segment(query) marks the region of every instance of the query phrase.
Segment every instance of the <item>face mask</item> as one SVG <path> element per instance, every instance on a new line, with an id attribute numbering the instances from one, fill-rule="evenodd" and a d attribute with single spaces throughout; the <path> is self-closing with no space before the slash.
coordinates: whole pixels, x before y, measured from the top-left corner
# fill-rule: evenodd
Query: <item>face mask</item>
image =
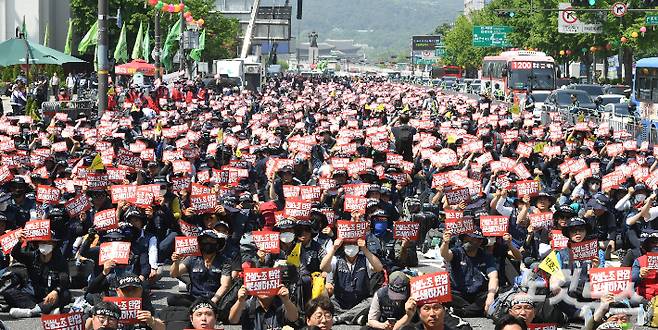
<path id="1" fill-rule="evenodd" d="M 344 247 L 344 251 L 347 257 L 353 257 L 357 255 L 359 250 L 358 246 L 352 245 L 347 245 L 345 246 Z"/>
<path id="2" fill-rule="evenodd" d="M 40 253 L 44 255 L 51 253 L 53 250 L 53 245 L 47 244 L 39 244 L 38 247 Z"/>
<path id="3" fill-rule="evenodd" d="M 387 225 L 386 221 L 377 221 L 373 223 L 373 233 L 378 237 L 382 237 L 386 234 L 387 230 Z"/>
<path id="4" fill-rule="evenodd" d="M 214 243 L 203 243 L 205 244 L 200 244 L 199 249 L 200 247 L 200 252 L 204 254 L 208 254 L 219 251 L 218 250 L 218 244 Z"/>
<path id="5" fill-rule="evenodd" d="M 474 244 L 470 242 L 466 242 L 462 244 L 463 248 L 467 251 L 473 251 L 477 249 L 477 246 Z"/>
<path id="6" fill-rule="evenodd" d="M 637 194 L 635 197 L 635 199 L 636 203 L 640 203 L 645 201 L 646 197 L 646 195 L 642 194 Z"/>
<path id="7" fill-rule="evenodd" d="M 280 241 L 284 243 L 289 243 L 293 241 L 295 237 L 295 234 L 291 232 L 285 232 L 280 234 Z"/>

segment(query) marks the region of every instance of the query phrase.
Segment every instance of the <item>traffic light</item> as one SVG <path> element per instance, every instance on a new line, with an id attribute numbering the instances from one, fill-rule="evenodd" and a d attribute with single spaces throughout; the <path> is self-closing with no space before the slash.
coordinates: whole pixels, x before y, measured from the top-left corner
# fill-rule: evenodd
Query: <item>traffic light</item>
<path id="1" fill-rule="evenodd" d="M 497 16 L 503 18 L 513 18 L 515 15 L 516 14 L 512 11 L 498 11 Z"/>
<path id="2" fill-rule="evenodd" d="M 643 2 L 645 7 L 653 8 L 654 7 L 658 6 L 658 0 L 644 0 Z"/>
<path id="3" fill-rule="evenodd" d="M 595 6 L 596 4 L 596 0 L 589 0 L 588 2 L 590 6 Z"/>

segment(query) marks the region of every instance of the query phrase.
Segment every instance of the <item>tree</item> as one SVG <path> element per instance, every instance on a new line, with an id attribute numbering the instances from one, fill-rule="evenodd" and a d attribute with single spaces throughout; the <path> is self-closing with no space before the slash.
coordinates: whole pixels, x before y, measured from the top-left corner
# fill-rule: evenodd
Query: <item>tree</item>
<path id="1" fill-rule="evenodd" d="M 190 11 L 195 18 L 203 18 L 208 40 L 204 51 L 203 58 L 208 59 L 218 59 L 236 57 L 237 38 L 239 30 L 239 22 L 235 19 L 231 19 L 214 12 L 215 8 L 215 0 L 185 0 L 185 11 Z M 127 39 L 131 48 L 137 34 L 140 22 L 152 22 L 156 9 L 142 1 L 109 0 L 109 13 L 116 13 L 117 9 L 121 8 L 121 13 L 127 28 Z M 97 2 L 87 0 L 71 0 L 71 8 L 75 35 L 80 36 L 84 34 L 97 18 Z M 179 18 L 179 14 L 161 13 L 161 37 L 165 37 L 168 29 Z M 109 41 L 118 40 L 120 30 L 112 19 L 109 24 Z M 115 45 L 110 43 L 110 53 Z M 155 29 L 151 28 L 152 34 Z"/>

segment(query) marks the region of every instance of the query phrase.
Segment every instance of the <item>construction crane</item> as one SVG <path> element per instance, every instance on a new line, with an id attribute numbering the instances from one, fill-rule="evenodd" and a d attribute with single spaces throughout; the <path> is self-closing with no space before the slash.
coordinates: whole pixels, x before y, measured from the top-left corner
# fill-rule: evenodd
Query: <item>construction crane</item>
<path id="1" fill-rule="evenodd" d="M 258 10 L 260 4 L 260 0 L 254 0 L 251 9 L 251 13 L 250 20 L 248 25 L 244 36 L 243 43 L 240 56 L 241 59 L 246 59 L 249 53 L 249 48 L 250 48 L 253 36 L 253 30 L 256 23 L 256 19 Z"/>

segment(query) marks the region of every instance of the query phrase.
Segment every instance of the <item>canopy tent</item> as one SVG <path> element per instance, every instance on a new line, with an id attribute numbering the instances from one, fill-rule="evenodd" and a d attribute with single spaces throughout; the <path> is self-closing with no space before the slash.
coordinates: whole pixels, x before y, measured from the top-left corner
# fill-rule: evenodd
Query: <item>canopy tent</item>
<path id="1" fill-rule="evenodd" d="M 118 75 L 132 75 L 137 72 L 141 72 L 146 76 L 154 76 L 156 71 L 155 65 L 147 63 L 147 62 L 141 59 L 136 59 L 129 63 L 121 65 L 115 66 L 115 73 Z"/>
<path id="2" fill-rule="evenodd" d="M 61 65 L 65 63 L 85 63 L 85 61 L 58 51 L 54 49 L 35 43 L 25 39 L 13 38 L 0 43 L 0 66 L 22 65 L 29 64 L 33 65 L 36 64 L 48 64 Z M 26 58 L 29 54 L 29 63 L 25 63 L 27 62 Z"/>

